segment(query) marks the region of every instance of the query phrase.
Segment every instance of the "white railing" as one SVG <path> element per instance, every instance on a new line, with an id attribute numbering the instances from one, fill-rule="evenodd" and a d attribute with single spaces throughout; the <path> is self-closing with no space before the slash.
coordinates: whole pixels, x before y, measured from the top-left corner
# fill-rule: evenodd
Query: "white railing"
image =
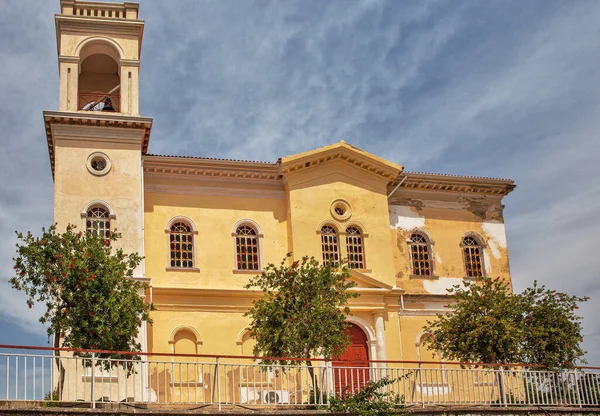
<path id="1" fill-rule="evenodd" d="M 147 354 L 135 359 L 99 359 L 103 351 L 87 352 L 87 357 L 78 356 L 82 351 L 63 349 L 26 347 L 28 351 L 39 350 L 36 354 L 27 353 L 12 346 L 0 346 L 0 395 L 0 401 L 85 402 L 93 406 L 98 402 L 123 402 L 196 405 L 280 406 L 285 407 L 310 406 L 327 406 L 327 397 L 343 395 L 346 388 L 351 391 L 360 390 L 368 382 L 386 377 L 396 381 L 384 388 L 403 397 L 407 406 L 449 405 L 528 406 L 600 406 L 600 368 L 590 367 L 556 371 L 513 365 L 477 366 L 467 363 L 375 361 L 359 364 L 314 360 L 310 369 L 300 360 L 290 360 L 291 364 L 266 366 L 256 357 L 197 355 Z M 61 380 L 59 366 L 65 369 Z"/>

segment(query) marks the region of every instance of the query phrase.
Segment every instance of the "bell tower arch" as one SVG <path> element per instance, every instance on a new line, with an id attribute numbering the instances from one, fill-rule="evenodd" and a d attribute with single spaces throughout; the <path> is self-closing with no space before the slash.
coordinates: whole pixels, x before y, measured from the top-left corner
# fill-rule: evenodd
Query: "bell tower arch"
<path id="1" fill-rule="evenodd" d="M 55 16 L 60 80 L 60 88 L 59 111 L 108 111 L 132 115 L 139 115 L 139 103 L 138 86 L 140 57 L 144 22 L 138 18 L 138 4 L 129 2 L 115 3 L 80 2 L 75 0 L 61 0 L 61 13 Z"/>

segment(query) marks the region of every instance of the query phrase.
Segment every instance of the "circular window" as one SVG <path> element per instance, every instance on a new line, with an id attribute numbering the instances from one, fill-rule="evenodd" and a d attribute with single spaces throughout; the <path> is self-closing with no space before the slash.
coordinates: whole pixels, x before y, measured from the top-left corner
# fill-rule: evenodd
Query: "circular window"
<path id="1" fill-rule="evenodd" d="M 347 220 L 351 217 L 351 212 L 349 204 L 345 201 L 341 200 L 337 200 L 332 203 L 330 210 L 332 216 L 336 219 L 342 221 Z"/>
<path id="2" fill-rule="evenodd" d="M 95 152 L 88 157 L 86 165 L 89 172 L 97 176 L 102 176 L 108 173 L 111 168 L 111 164 L 110 160 L 106 154 L 99 152 Z"/>

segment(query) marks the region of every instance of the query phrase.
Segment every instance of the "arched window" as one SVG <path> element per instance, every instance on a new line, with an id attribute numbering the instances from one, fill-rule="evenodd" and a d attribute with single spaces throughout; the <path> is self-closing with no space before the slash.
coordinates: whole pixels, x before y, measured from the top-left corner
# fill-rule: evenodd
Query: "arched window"
<path id="1" fill-rule="evenodd" d="M 339 250 L 338 235 L 336 229 L 330 226 L 326 225 L 321 228 L 321 235 L 322 251 L 323 263 L 327 265 L 335 265 L 339 264 Z"/>
<path id="2" fill-rule="evenodd" d="M 87 210 L 86 215 L 86 230 L 96 236 L 99 236 L 103 238 L 110 238 L 110 216 L 109 211 L 105 207 L 99 206 L 92 206 Z"/>
<path id="3" fill-rule="evenodd" d="M 469 277 L 482 277 L 484 276 L 483 272 L 484 270 L 482 258 L 483 246 L 480 240 L 472 235 L 464 236 L 461 243 L 463 258 L 466 276 Z"/>
<path id="4" fill-rule="evenodd" d="M 363 236 L 361 232 L 358 228 L 354 227 L 348 227 L 346 230 L 346 247 L 348 258 L 348 267 L 354 269 L 365 269 L 363 241 Z"/>
<path id="5" fill-rule="evenodd" d="M 172 268 L 181 268 L 185 269 L 194 268 L 194 253 L 193 230 L 189 223 L 182 221 L 176 221 L 171 226 L 169 232 L 170 256 L 169 266 Z"/>
<path id="6" fill-rule="evenodd" d="M 260 270 L 259 247 L 258 234 L 255 228 L 247 224 L 238 226 L 235 233 L 236 245 L 236 264 L 238 270 Z"/>
<path id="7" fill-rule="evenodd" d="M 432 276 L 432 265 L 431 246 L 429 241 L 423 233 L 419 232 L 415 232 L 411 234 L 409 245 L 410 245 L 411 265 L 413 275 L 422 276 Z"/>

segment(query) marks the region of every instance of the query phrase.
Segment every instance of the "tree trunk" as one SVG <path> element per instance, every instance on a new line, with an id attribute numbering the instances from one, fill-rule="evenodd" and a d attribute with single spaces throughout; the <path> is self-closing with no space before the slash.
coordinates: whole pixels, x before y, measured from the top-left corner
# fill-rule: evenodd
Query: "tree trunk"
<path id="1" fill-rule="evenodd" d="M 55 357 L 55 361 L 57 369 L 59 373 L 59 380 L 58 385 L 55 390 L 57 395 L 57 400 L 61 401 L 63 396 L 65 376 L 65 369 L 60 358 L 60 351 L 56 350 L 54 351 Z M 54 339 L 54 347 L 59 349 L 60 345 L 60 334 L 55 332 Z"/>
<path id="2" fill-rule="evenodd" d="M 319 390 L 318 383 L 315 374 L 314 369 L 310 360 L 310 353 L 306 352 L 305 358 L 307 358 L 306 365 L 307 365 L 313 388 L 313 394 L 318 396 L 316 398 L 316 403 L 320 403 L 321 399 L 321 393 Z"/>

